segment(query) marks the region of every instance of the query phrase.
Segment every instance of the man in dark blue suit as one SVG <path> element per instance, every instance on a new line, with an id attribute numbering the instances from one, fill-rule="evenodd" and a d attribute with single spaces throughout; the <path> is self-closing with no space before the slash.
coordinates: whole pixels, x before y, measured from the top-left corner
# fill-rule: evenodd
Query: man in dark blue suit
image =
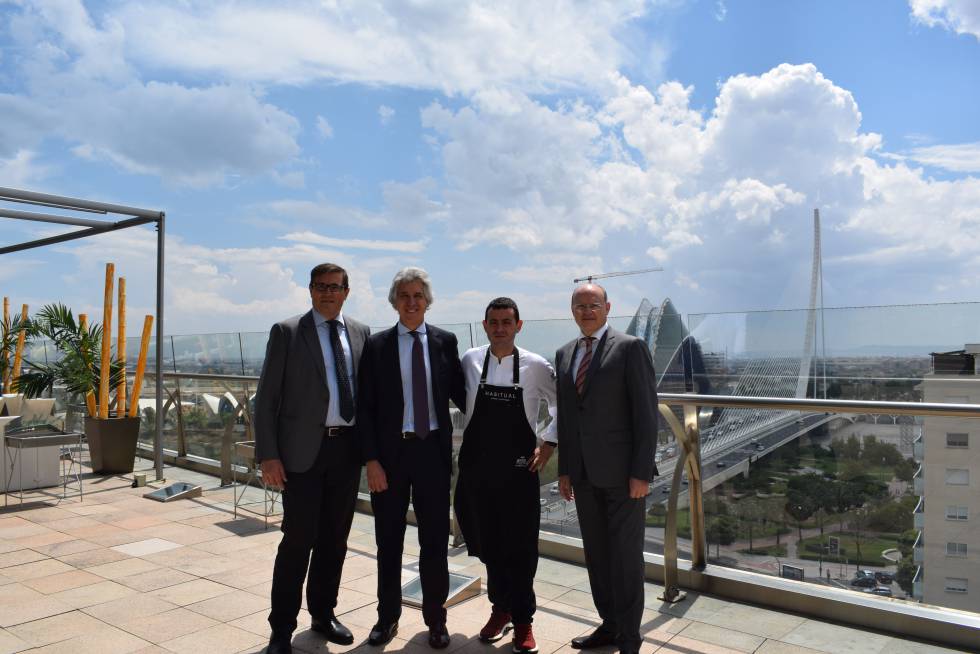
<path id="1" fill-rule="evenodd" d="M 366 343 L 360 370 L 357 414 L 375 523 L 378 565 L 378 621 L 370 633 L 369 644 L 384 645 L 395 636 L 401 611 L 401 568 L 407 509 L 411 500 L 417 518 L 420 549 L 419 564 L 423 597 L 423 617 L 429 629 L 429 645 L 438 649 L 449 646 L 445 605 L 449 586 L 447 555 L 449 527 L 449 497 L 452 462 L 450 399 L 459 407 L 465 407 L 464 387 L 456 336 L 426 323 L 424 317 L 433 300 L 429 276 L 423 269 L 408 267 L 394 275 L 388 299 L 400 316 L 396 326 L 371 336 Z"/>

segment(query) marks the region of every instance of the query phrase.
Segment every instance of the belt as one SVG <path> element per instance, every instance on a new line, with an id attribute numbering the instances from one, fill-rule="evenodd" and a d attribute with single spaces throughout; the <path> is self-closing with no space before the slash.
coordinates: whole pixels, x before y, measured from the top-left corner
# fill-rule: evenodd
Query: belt
<path id="1" fill-rule="evenodd" d="M 402 440 L 420 440 L 424 438 L 413 431 L 406 431 L 402 433 Z"/>
<path id="2" fill-rule="evenodd" d="M 338 437 L 343 435 L 353 428 L 350 426 L 336 426 L 332 427 L 328 426 L 324 430 L 324 436 L 327 438 Z"/>

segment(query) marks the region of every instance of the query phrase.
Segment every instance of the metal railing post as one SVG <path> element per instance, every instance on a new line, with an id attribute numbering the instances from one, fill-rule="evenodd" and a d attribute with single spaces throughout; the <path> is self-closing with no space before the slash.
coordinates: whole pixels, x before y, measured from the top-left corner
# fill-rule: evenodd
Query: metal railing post
<path id="1" fill-rule="evenodd" d="M 700 447 L 700 436 L 698 418 L 699 406 L 684 406 L 684 424 L 687 441 L 685 445 L 686 452 L 685 459 L 689 482 L 688 493 L 691 530 L 691 546 L 692 566 L 697 569 L 704 569 L 706 562 L 706 535 L 703 502 Z"/>
<path id="2" fill-rule="evenodd" d="M 664 594 L 658 599 L 670 603 L 682 601 L 687 595 L 680 589 L 678 579 L 678 555 L 677 532 L 678 503 L 681 486 L 681 477 L 688 458 L 687 437 L 682 426 L 677 418 L 667 405 L 662 403 L 658 405 L 660 413 L 674 434 L 675 438 L 681 445 L 681 451 L 676 461 L 671 490 L 668 500 L 664 539 Z"/>

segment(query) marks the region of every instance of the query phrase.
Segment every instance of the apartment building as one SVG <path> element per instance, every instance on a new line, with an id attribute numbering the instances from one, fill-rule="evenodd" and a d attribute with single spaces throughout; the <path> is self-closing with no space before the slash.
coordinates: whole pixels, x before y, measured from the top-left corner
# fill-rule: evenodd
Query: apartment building
<path id="1" fill-rule="evenodd" d="M 915 597 L 925 603 L 973 611 L 980 610 L 980 426 L 977 421 L 963 418 L 929 418 L 924 420 L 922 439 L 915 451 L 921 458 L 921 465 L 915 479 L 915 488 L 921 499 L 915 515 L 915 526 L 921 530 L 914 549 L 915 560 L 920 567 L 915 579 Z M 961 351 L 933 354 L 933 371 L 925 376 L 922 386 L 924 402 L 980 404 L 980 344 L 969 344 Z"/>

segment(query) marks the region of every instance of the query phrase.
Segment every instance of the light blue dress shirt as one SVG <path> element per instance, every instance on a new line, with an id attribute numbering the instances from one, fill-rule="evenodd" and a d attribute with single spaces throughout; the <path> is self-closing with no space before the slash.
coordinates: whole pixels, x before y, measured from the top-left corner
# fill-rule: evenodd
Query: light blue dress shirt
<path id="1" fill-rule="evenodd" d="M 330 327 L 327 321 L 318 311 L 314 310 L 313 314 L 316 330 L 324 360 L 329 398 L 326 426 L 349 426 L 354 424 L 355 420 L 347 421 L 342 418 L 340 414 L 339 404 L 340 392 L 337 379 L 335 362 L 332 345 L 330 341 Z M 339 340 L 343 349 L 352 396 L 356 400 L 356 388 L 353 364 L 353 357 L 349 337 L 342 313 L 337 316 Z"/>
<path id="2" fill-rule="evenodd" d="M 409 329 L 399 322 L 397 326 L 399 359 L 404 406 L 402 431 L 412 432 L 416 431 L 412 391 L 412 352 L 414 341 Z M 422 344 L 425 366 L 428 398 L 429 420 L 430 431 L 438 429 L 439 425 L 436 413 L 432 387 L 431 370 L 427 337 L 427 325 L 423 322 L 417 329 Z"/>

